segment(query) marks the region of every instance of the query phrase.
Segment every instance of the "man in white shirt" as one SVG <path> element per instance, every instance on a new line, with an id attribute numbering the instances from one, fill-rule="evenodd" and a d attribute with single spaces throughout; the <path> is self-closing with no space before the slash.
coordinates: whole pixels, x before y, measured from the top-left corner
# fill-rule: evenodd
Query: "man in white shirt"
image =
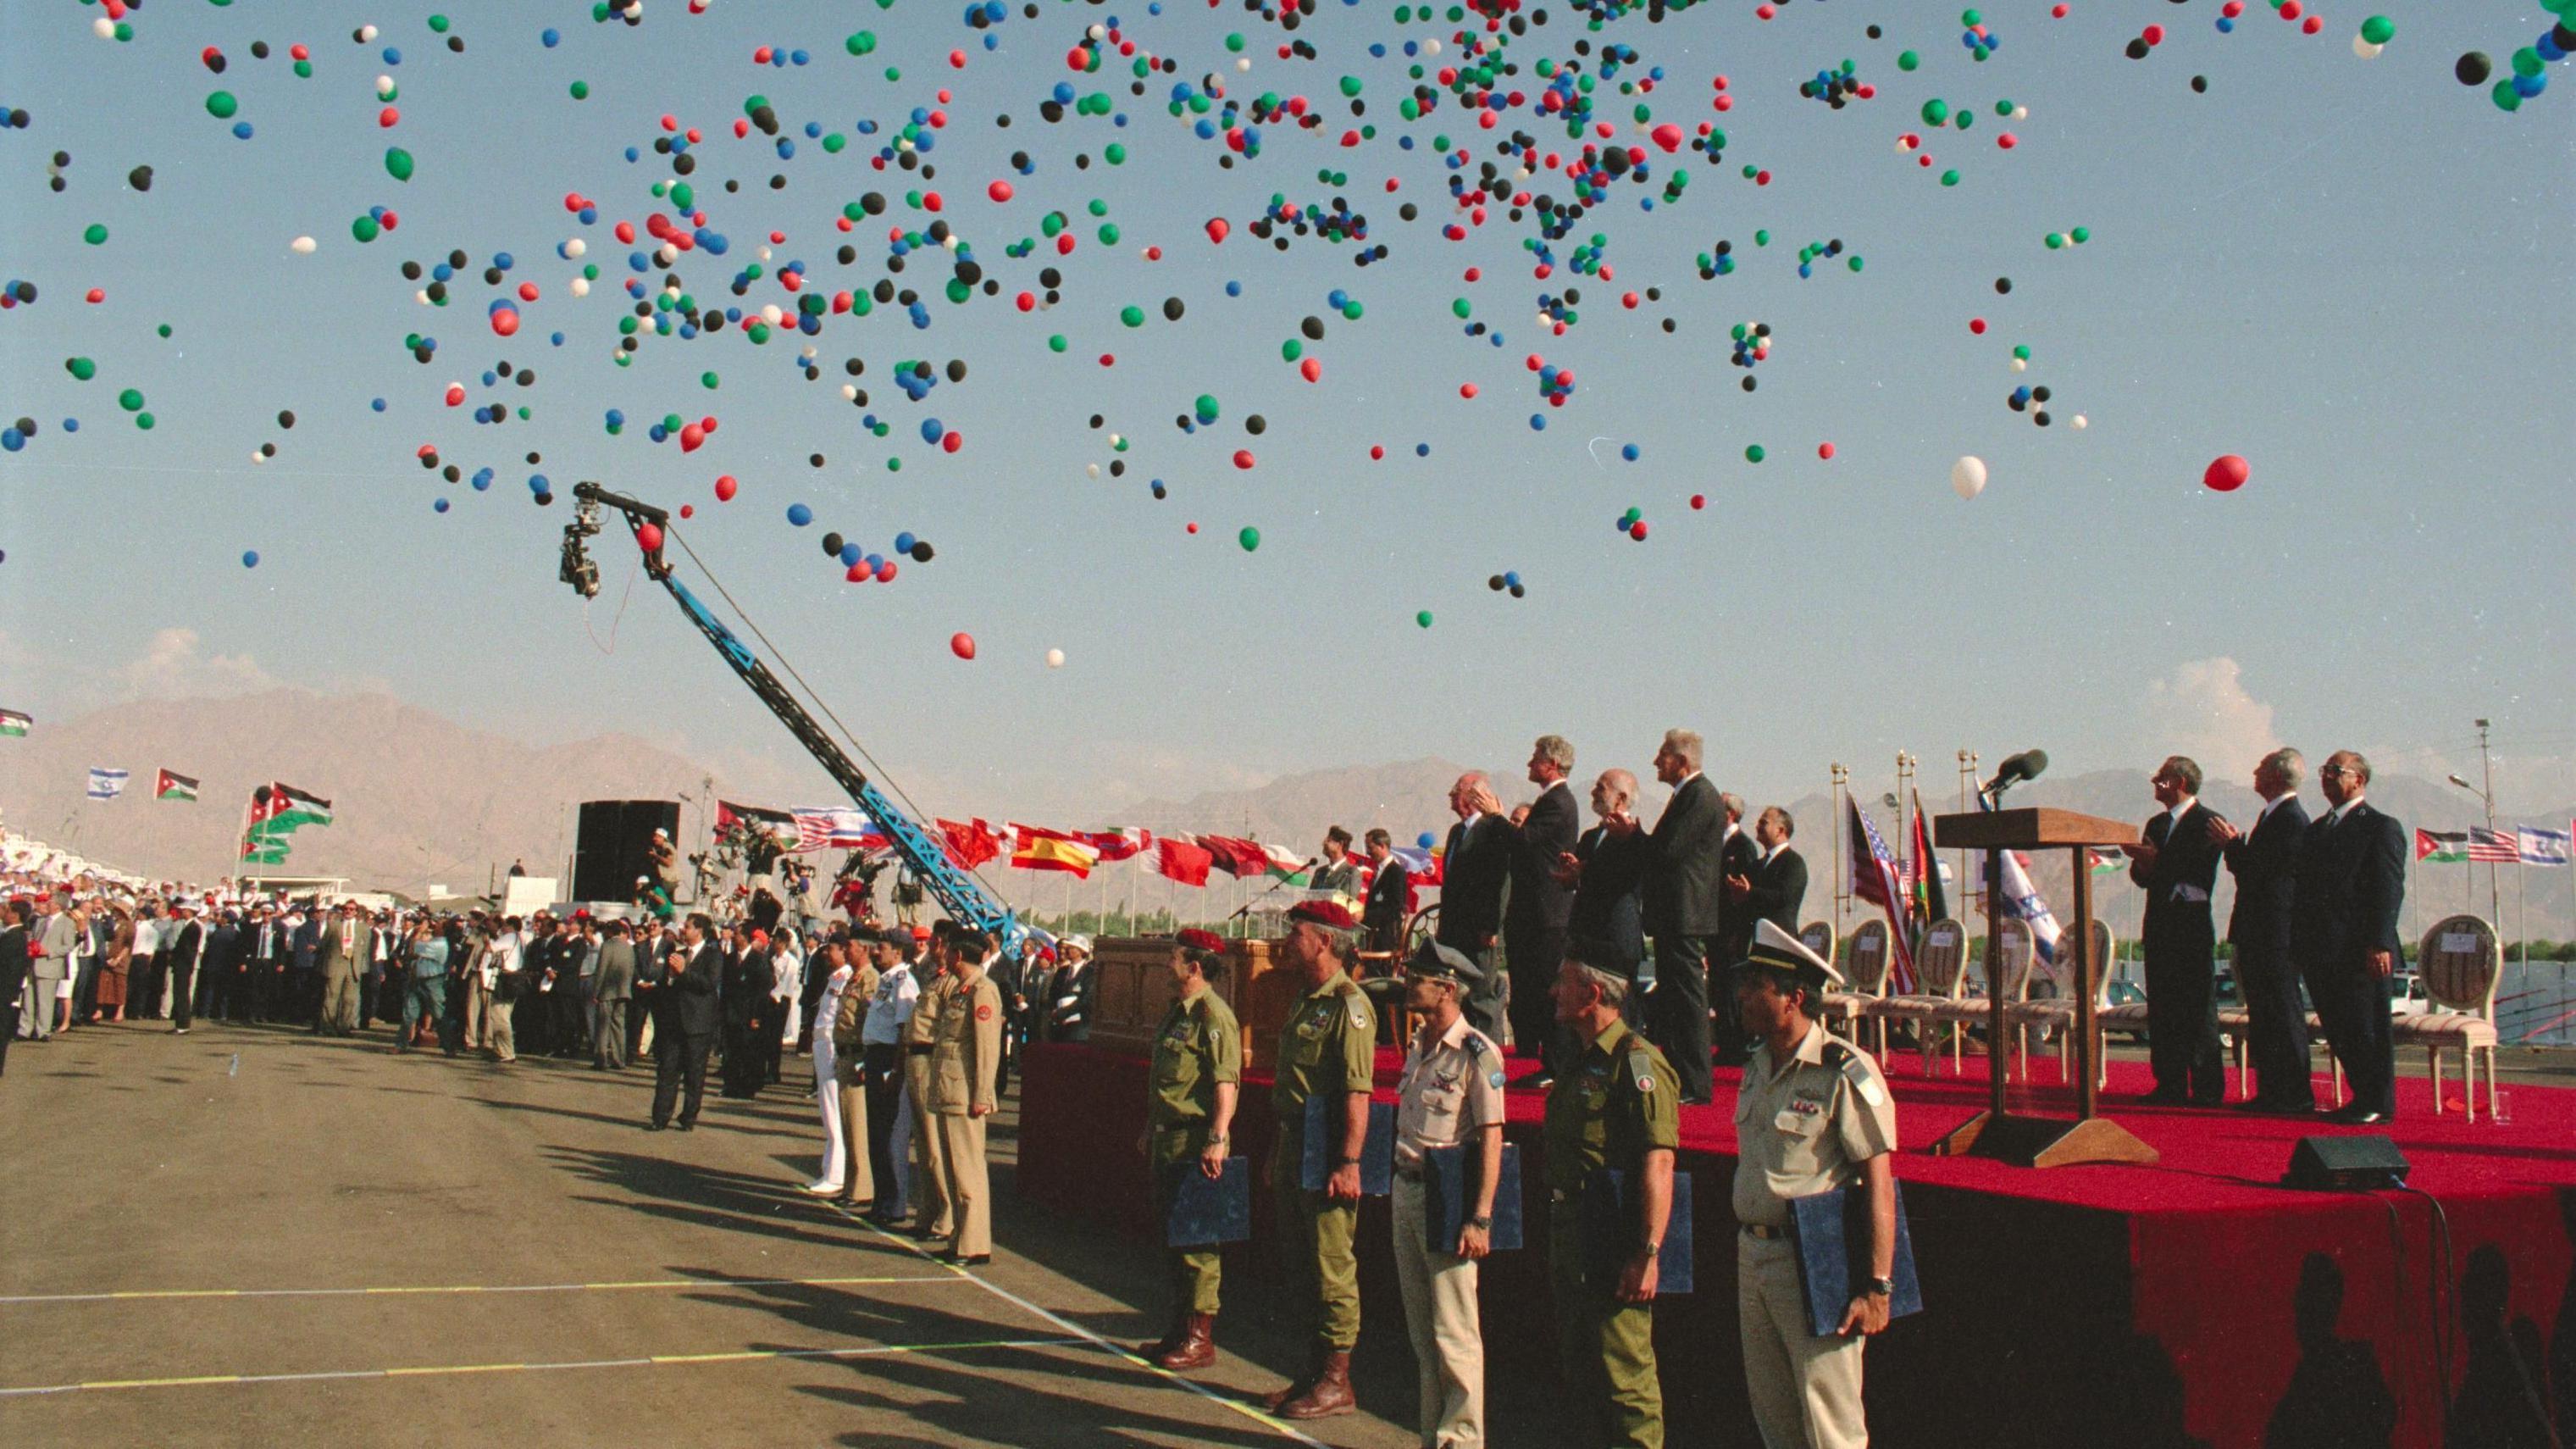
<path id="1" fill-rule="evenodd" d="M 501 933 L 490 942 L 478 974 L 483 991 L 487 993 L 486 1020 L 490 1048 L 499 1062 L 508 1063 L 516 1060 L 513 1015 L 524 985 L 524 944 L 519 917 L 505 920 Z"/>
<path id="2" fill-rule="evenodd" d="M 904 1082 L 902 1037 L 921 993 L 913 968 L 914 943 L 909 929 L 894 926 L 876 932 L 872 944 L 879 976 L 862 1032 L 864 1076 L 868 1109 L 868 1151 L 877 1194 L 870 1218 L 883 1226 L 901 1223 L 910 1217 L 910 1113 L 901 1106 Z"/>
<path id="3" fill-rule="evenodd" d="M 149 902 L 138 907 L 135 916 L 135 943 L 129 961 L 126 1015 L 129 1020 L 158 1015 L 161 1003 L 158 977 L 160 940 L 160 924 Z"/>

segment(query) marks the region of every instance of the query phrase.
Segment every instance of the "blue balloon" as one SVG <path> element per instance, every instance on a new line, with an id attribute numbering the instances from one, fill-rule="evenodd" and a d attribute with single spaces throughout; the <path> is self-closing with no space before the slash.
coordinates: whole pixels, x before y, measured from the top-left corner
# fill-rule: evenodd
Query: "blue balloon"
<path id="1" fill-rule="evenodd" d="M 25 436 L 17 427 L 12 426 L 5 429 L 0 429 L 0 448 L 13 453 L 23 450 L 26 440 Z"/>
<path id="2" fill-rule="evenodd" d="M 912 552 L 917 540 L 915 535 L 908 531 L 899 533 L 895 538 L 894 547 L 897 553 L 903 555 L 908 555 Z"/>
<path id="3" fill-rule="evenodd" d="M 247 569 L 257 567 L 260 561 L 260 555 L 255 551 L 245 551 L 241 556 L 242 565 Z"/>
<path id="4" fill-rule="evenodd" d="M 77 418 L 66 417 L 62 424 L 62 430 L 67 433 L 75 433 L 79 431 L 80 424 Z"/>
<path id="5" fill-rule="evenodd" d="M 856 565 L 864 556 L 863 551 L 857 543 L 845 543 L 838 555 L 839 562 L 845 567 Z"/>
<path id="6" fill-rule="evenodd" d="M 802 503 L 793 504 L 787 509 L 786 516 L 791 525 L 801 528 L 810 524 L 813 516 L 810 508 Z"/>
<path id="7" fill-rule="evenodd" d="M 371 400 L 371 408 L 374 412 L 381 413 L 387 411 L 387 400 L 381 397 L 377 397 Z"/>
<path id="8" fill-rule="evenodd" d="M 434 500 L 433 509 L 435 513 L 444 514 L 450 511 L 451 504 L 447 498 L 441 497 Z"/>
<path id="9" fill-rule="evenodd" d="M 1435 841 L 1434 835 L 1428 831 L 1423 831 L 1417 837 L 1417 847 L 1426 850 L 1433 848 Z"/>
<path id="10" fill-rule="evenodd" d="M 550 27 L 541 32 L 541 42 L 547 48 L 553 48 L 559 44 L 561 36 L 558 30 Z"/>
<path id="11" fill-rule="evenodd" d="M 924 419 L 920 425 L 920 434 L 925 442 L 936 444 L 941 440 L 945 430 L 940 420 L 934 417 Z"/>
<path id="12" fill-rule="evenodd" d="M 1240 280 L 1229 280 L 1225 286 L 1226 294 L 1230 297 L 1240 297 L 1242 289 Z"/>
<path id="13" fill-rule="evenodd" d="M 1624 460 L 1633 462 L 1638 460 L 1641 455 L 1641 451 L 1638 445 L 1634 443 L 1630 443 L 1623 446 L 1621 453 Z"/>
<path id="14" fill-rule="evenodd" d="M 1522 580 L 1516 571 L 1508 571 L 1502 576 L 1507 587 L 1516 587 L 1520 585 Z"/>

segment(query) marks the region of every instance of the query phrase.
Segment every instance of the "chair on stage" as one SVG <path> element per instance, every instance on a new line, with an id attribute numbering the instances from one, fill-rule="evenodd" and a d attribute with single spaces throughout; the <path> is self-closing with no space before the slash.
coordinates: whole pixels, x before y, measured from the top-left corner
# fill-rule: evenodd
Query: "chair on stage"
<path id="1" fill-rule="evenodd" d="M 2495 1117 L 2497 1033 L 2493 1008 L 2501 971 L 2501 944 L 2492 927 L 2478 916 L 2462 914 L 2441 919 L 2423 936 L 2418 955 L 2419 973 L 2435 1012 L 2400 1014 L 2391 1023 L 2395 1046 L 2421 1045 L 2428 1050 L 2434 1113 L 2443 1113 L 2443 1059 L 2446 1051 L 2456 1049 L 2462 1056 L 2465 1107 L 2471 1123 L 2477 1116 L 2477 1062 L 2482 1054 L 2486 1062 L 2487 1103 L 2491 1123 Z"/>
<path id="2" fill-rule="evenodd" d="M 1930 1076 L 1934 1051 L 1931 1027 L 1959 1001 L 1966 950 L 1966 930 L 1958 921 L 1946 918 L 1933 922 L 1925 931 L 1922 948 L 1914 956 L 1917 992 L 1887 998 L 1877 1010 L 1882 1019 L 1921 1023 L 1917 1033 L 1923 1076 Z M 1863 937 L 1874 928 L 1883 933 L 1886 927 L 1874 921 L 1865 923 L 1854 935 L 1855 959 Z"/>
<path id="3" fill-rule="evenodd" d="M 1998 925 L 1999 989 L 2006 1006 L 2006 1021 L 2012 1025 L 2020 1050 L 2023 1077 L 2027 1079 L 2027 1023 L 2016 1019 L 2019 1008 L 2047 1003 L 2031 1003 L 2026 998 L 2035 949 L 2028 923 L 2008 916 Z M 1963 968 L 1953 999 L 1935 1008 L 1931 1019 L 1949 1029 L 1954 1076 L 1962 1072 L 1963 1042 L 1969 1028 L 1990 1018 L 1992 997 L 1983 991 L 1971 995 L 1965 988 L 1966 973 Z M 2005 1048 L 1994 1042 L 1988 1043 L 1989 1057 Z M 1933 934 L 1926 932 L 1927 955 Z"/>
<path id="4" fill-rule="evenodd" d="M 2075 1006 L 2070 998 L 2021 1001 L 2007 1006 L 2007 1020 L 2027 1030 L 2033 1027 L 2054 1035 L 2061 1085 L 2071 1081 L 2070 1055 L 2075 1026 Z M 2076 943 L 2072 932 L 2059 936 L 2055 977 L 2063 982 L 2088 980 L 2085 969 L 2088 963 L 2074 958 Z M 2115 940 L 2108 923 L 2098 918 L 2093 923 L 2090 965 L 2098 974 L 2113 956 Z M 2115 1010 L 2107 1004 L 2107 981 L 2097 975 L 2091 978 L 2102 982 L 2095 992 L 2097 1089 L 2106 1081 L 2107 1067 L 2098 1048 L 2104 1013 Z M 2007 928 L 2021 923 L 2007 922 Z"/>
<path id="5" fill-rule="evenodd" d="M 1887 930 L 1882 922 L 1868 921 L 1858 928 L 1850 939 L 1851 958 L 1841 966 L 1852 990 L 1828 993 L 1825 1006 L 1828 1018 L 1840 1017 L 1852 1025 L 1846 1037 L 1870 1050 L 1871 1046 L 1860 1042 L 1859 1027 L 1864 1021 L 1874 1025 L 1874 1057 L 1885 1058 L 1886 1031 L 1883 1013 L 1887 993 L 1889 956 Z M 1829 922 L 1811 922 L 1800 932 L 1800 940 L 1831 961 L 1835 930 Z"/>
<path id="6" fill-rule="evenodd" d="M 2094 937 L 2104 971 L 2102 992 L 2098 994 L 2095 1017 L 2097 1038 L 2115 1030 L 2143 1034 L 2148 1030 L 2149 1006 L 2144 1000 L 2115 1005 L 2107 1004 L 2109 963 L 2115 958 L 2116 941 L 2107 922 L 2097 918 L 2094 923 Z M 2097 1079 L 2097 1087 L 2107 1084 L 2107 1053 L 2100 1049 L 2101 1043 L 2097 1041 L 2094 1056 L 2101 1069 Z"/>

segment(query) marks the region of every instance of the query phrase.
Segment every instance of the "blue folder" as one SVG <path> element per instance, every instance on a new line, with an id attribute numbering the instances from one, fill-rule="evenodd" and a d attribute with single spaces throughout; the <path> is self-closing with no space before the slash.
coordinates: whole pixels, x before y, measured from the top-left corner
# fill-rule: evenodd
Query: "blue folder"
<path id="1" fill-rule="evenodd" d="M 1588 1180 L 1581 1206 L 1582 1229 L 1588 1252 L 1587 1270 L 1590 1277 L 1612 1285 L 1635 1249 L 1638 1210 L 1629 1190 L 1627 1173 L 1614 1169 L 1601 1169 Z M 1658 1297 L 1690 1294 L 1695 1288 L 1692 1222 L 1692 1174 L 1677 1170 L 1672 1175 L 1671 1207 L 1658 1260 Z"/>
<path id="2" fill-rule="evenodd" d="M 1392 1191 L 1395 1127 L 1394 1104 L 1371 1101 L 1368 1108 L 1366 1133 L 1359 1153 L 1362 1196 L 1388 1196 Z M 1342 1099 L 1339 1093 L 1308 1098 L 1305 1109 L 1300 1185 L 1307 1191 L 1323 1192 L 1331 1172 L 1327 1145 L 1338 1139 L 1340 1128 L 1337 1122 L 1329 1131 L 1324 1123 L 1327 1110 L 1338 1108 Z"/>
<path id="3" fill-rule="evenodd" d="M 1247 1159 L 1238 1156 L 1226 1158 L 1220 1178 L 1208 1179 L 1193 1158 L 1166 1165 L 1165 1170 L 1177 1177 L 1166 1227 L 1166 1244 L 1173 1248 L 1189 1248 L 1245 1241 L 1251 1237 L 1250 1173 Z"/>
<path id="4" fill-rule="evenodd" d="M 1848 1311 L 1855 1283 L 1867 1280 L 1870 1266 L 1861 1248 L 1869 1242 L 1869 1201 L 1866 1186 L 1856 1186 L 1789 1200 L 1792 1213 L 1791 1231 L 1800 1257 L 1801 1275 L 1812 1333 L 1820 1337 L 1835 1334 Z M 1899 1183 L 1896 1207 L 1896 1241 L 1892 1275 L 1891 1320 L 1920 1312 L 1923 1306 Z"/>
<path id="5" fill-rule="evenodd" d="M 1454 1249 L 1480 1183 L 1481 1157 L 1468 1143 L 1431 1149 L 1424 1154 L 1425 1224 L 1426 1245 L 1434 1252 L 1446 1254 Z M 1489 1238 L 1492 1251 L 1518 1250 L 1524 1243 L 1520 1154 L 1517 1144 L 1506 1142 L 1502 1145 L 1500 1173 L 1493 1206 Z"/>

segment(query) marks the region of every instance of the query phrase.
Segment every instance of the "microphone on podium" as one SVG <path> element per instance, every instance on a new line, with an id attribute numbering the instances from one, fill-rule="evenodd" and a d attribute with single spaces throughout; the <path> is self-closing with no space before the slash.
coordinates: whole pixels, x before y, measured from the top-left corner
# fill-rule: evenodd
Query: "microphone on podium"
<path id="1" fill-rule="evenodd" d="M 2007 757 L 2000 764 L 1995 774 L 1982 788 L 1981 792 L 1990 801 L 1998 800 L 2003 792 L 2015 784 L 2030 781 L 2040 776 L 2049 765 L 2046 751 L 2034 748 Z"/>

